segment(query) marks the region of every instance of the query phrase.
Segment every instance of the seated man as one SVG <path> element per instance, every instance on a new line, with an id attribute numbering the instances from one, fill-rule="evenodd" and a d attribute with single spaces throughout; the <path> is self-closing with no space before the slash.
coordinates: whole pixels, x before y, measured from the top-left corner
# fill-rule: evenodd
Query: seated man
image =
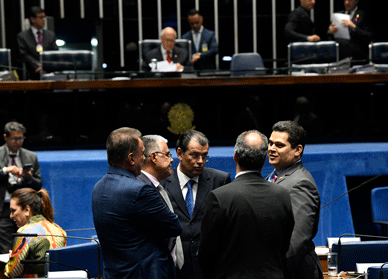
<path id="1" fill-rule="evenodd" d="M 162 30 L 160 38 L 162 43 L 160 47 L 154 49 L 145 54 L 144 60 L 145 60 L 146 67 L 149 71 L 151 69 L 149 65 L 152 61 L 152 59 L 156 59 L 158 62 L 162 61 L 166 61 L 169 63 L 176 63 L 176 70 L 179 71 L 193 69 L 191 64 L 190 59 L 188 52 L 184 49 L 175 46 L 176 32 L 173 28 L 167 27 Z"/>

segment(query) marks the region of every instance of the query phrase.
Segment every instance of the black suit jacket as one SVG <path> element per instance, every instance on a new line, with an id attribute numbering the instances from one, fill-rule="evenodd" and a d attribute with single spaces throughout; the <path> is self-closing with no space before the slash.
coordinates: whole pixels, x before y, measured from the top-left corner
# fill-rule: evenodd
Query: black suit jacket
<path id="1" fill-rule="evenodd" d="M 289 192 L 281 187 L 277 187 L 263 178 L 259 172 L 240 174 L 232 183 L 231 183 L 210 192 L 206 205 L 205 213 L 202 223 L 202 232 L 198 255 L 200 265 L 205 278 L 213 279 L 222 278 L 284 278 L 284 271 L 286 264 L 286 253 L 288 249 L 294 224 L 294 220 Z"/>
<path id="2" fill-rule="evenodd" d="M 323 278 L 322 269 L 319 259 L 315 252 L 315 245 L 312 241 L 316 234 L 318 229 L 320 210 L 320 197 L 317 186 L 311 174 L 303 165 L 301 161 L 288 167 L 281 172 L 275 183 L 290 192 L 293 212 L 295 220 L 295 224 L 289 249 L 287 253 L 287 267 L 289 278 L 314 279 Z"/>
<path id="3" fill-rule="evenodd" d="M 184 66 L 185 70 L 192 70 L 191 58 L 190 58 L 188 53 L 185 49 L 175 46 L 172 51 L 171 58 L 172 56 L 172 61 L 175 63 L 179 63 L 183 66 Z M 150 64 L 152 59 L 157 59 L 157 61 L 164 61 L 160 46 L 154 49 L 145 54 L 145 65 L 148 70 L 150 70 L 149 64 Z"/>
<path id="4" fill-rule="evenodd" d="M 315 26 L 310 17 L 309 12 L 305 10 L 301 5 L 289 14 L 287 22 L 285 26 L 285 36 L 288 42 L 308 41 L 308 36 L 315 35 Z"/>
<path id="5" fill-rule="evenodd" d="M 350 40 L 341 38 L 335 39 L 339 44 L 340 59 L 351 57 L 357 59 L 367 59 L 368 55 L 368 46 L 372 39 L 372 31 L 367 18 L 366 13 L 358 8 L 351 19 L 351 21 L 355 24 L 356 28 L 354 29 L 349 28 L 350 36 Z M 334 40 L 333 36 L 329 34 L 329 40 Z M 345 13 L 345 10 L 344 10 L 339 13 Z"/>
<path id="6" fill-rule="evenodd" d="M 18 189 L 23 188 L 31 188 L 36 190 L 40 190 L 42 186 L 42 181 L 40 171 L 40 165 L 39 165 L 36 153 L 23 148 L 19 149 L 21 162 L 24 165 L 28 164 L 32 164 L 33 171 L 33 175 L 31 180 L 22 180 L 20 184 L 15 185 L 12 189 L 12 192 Z M 9 165 L 10 158 L 7 151 L 5 143 L 4 145 L 0 147 L 0 216 L 2 210 L 6 191 L 7 185 L 8 187 L 9 174 L 2 171 L 2 167 L 3 168 Z"/>
<path id="7" fill-rule="evenodd" d="M 40 79 L 39 73 L 35 73 L 35 71 L 38 67 L 39 59 L 39 54 L 36 50 L 37 43 L 34 35 L 32 30 L 28 29 L 19 33 L 17 37 L 17 41 L 20 54 L 32 79 Z M 48 30 L 43 30 L 43 50 L 58 50 L 56 43 L 56 37 L 54 33 Z"/>
<path id="8" fill-rule="evenodd" d="M 197 194 L 192 218 L 190 219 L 182 192 L 179 183 L 177 173 L 177 169 L 175 168 L 171 176 L 160 183 L 164 186 L 169 195 L 172 204 L 174 209 L 174 213 L 177 214 L 180 222 L 183 227 L 183 231 L 181 235 L 182 244 L 184 252 L 184 264 L 181 270 L 177 270 L 178 278 L 191 279 L 197 279 L 204 278 L 198 263 L 197 253 L 198 249 L 201 231 L 201 222 L 204 214 L 205 202 L 210 191 L 228 183 L 231 181 L 230 174 L 219 170 L 208 168 L 204 168 L 201 175 L 199 177 Z"/>

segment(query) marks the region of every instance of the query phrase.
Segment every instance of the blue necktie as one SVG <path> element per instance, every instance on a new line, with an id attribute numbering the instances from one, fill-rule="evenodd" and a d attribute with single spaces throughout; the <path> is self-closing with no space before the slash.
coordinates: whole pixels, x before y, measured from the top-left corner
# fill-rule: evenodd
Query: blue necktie
<path id="1" fill-rule="evenodd" d="M 186 200 L 185 198 L 187 208 L 190 216 L 190 218 L 192 218 L 193 208 L 194 210 L 194 205 L 193 196 L 192 187 L 195 182 L 196 181 L 190 180 L 189 180 L 186 185 L 187 185 L 188 189 L 186 196 Z"/>

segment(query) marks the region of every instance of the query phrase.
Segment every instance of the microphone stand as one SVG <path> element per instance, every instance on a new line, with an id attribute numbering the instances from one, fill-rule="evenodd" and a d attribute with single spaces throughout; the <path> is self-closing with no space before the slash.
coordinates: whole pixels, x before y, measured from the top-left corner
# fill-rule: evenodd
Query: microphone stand
<path id="1" fill-rule="evenodd" d="M 79 270 L 85 271 L 87 273 L 88 279 L 91 279 L 90 275 L 87 269 L 83 269 L 78 267 L 68 265 L 60 263 L 47 260 L 21 260 L 21 263 L 24 264 L 47 264 L 45 263 L 55 264 L 67 267 L 72 268 L 76 270 L 78 269 Z"/>
<path id="2" fill-rule="evenodd" d="M 59 237 L 74 239 L 88 240 L 95 241 L 97 245 L 97 256 L 98 274 L 98 278 L 102 278 L 101 275 L 101 249 L 99 241 L 97 239 L 93 238 L 77 237 L 73 236 L 53 235 L 45 234 L 23 233 L 13 233 L 12 236 L 15 237 L 36 237 L 40 236 L 42 237 L 46 236 Z"/>

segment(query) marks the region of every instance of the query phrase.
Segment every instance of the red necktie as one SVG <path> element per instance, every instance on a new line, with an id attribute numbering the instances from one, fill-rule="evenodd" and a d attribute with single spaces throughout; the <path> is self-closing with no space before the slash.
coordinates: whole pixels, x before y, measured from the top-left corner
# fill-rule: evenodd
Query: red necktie
<path id="1" fill-rule="evenodd" d="M 273 182 L 276 182 L 277 178 L 277 175 L 274 175 Z"/>
<path id="2" fill-rule="evenodd" d="M 38 44 L 43 45 L 43 40 L 41 31 L 37 31 L 38 39 Z"/>
<path id="3" fill-rule="evenodd" d="M 170 54 L 170 51 L 167 51 L 167 62 L 169 63 L 173 62 L 172 61 Z"/>
<path id="4" fill-rule="evenodd" d="M 16 155 L 15 154 L 11 154 L 9 155 L 11 158 L 11 164 L 12 166 L 16 165 L 15 159 Z"/>

